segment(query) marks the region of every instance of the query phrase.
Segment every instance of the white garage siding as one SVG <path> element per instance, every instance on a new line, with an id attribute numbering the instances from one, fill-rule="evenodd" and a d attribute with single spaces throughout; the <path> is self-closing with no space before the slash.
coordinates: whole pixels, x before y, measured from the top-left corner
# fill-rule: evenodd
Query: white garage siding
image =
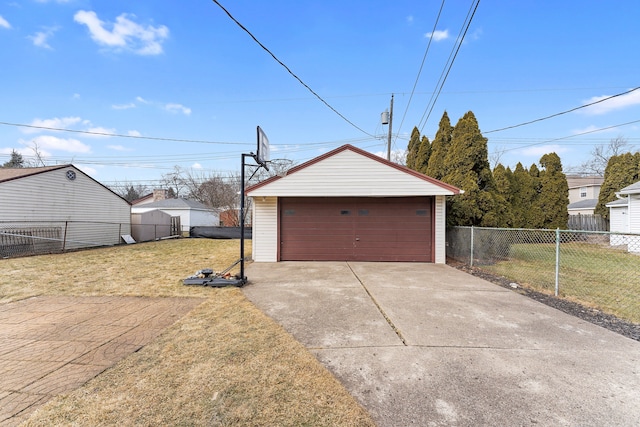
<path id="1" fill-rule="evenodd" d="M 130 205 L 123 199 L 73 166 L 67 165 L 62 167 L 50 168 L 42 168 L 42 172 L 34 172 L 34 174 L 0 182 L 0 226 L 9 226 L 11 221 L 15 221 L 14 225 L 22 227 L 54 226 L 60 229 L 60 238 L 64 237 L 66 228 L 66 249 L 70 249 L 90 246 L 119 244 L 121 234 L 130 234 Z M 66 177 L 69 170 L 75 172 L 75 179 L 71 180 Z"/>
<path id="2" fill-rule="evenodd" d="M 629 210 L 628 214 L 629 218 L 629 231 L 633 233 L 640 233 L 640 194 L 630 194 L 629 197 Z"/>
<path id="3" fill-rule="evenodd" d="M 436 196 L 435 211 L 435 248 L 434 246 L 435 254 L 435 258 L 434 262 L 438 264 L 442 264 L 446 263 L 446 201 L 445 196 Z"/>
<path id="4" fill-rule="evenodd" d="M 278 217 L 277 219 L 278 206 L 276 197 L 259 197 L 253 199 L 253 215 L 252 236 L 260 235 L 260 239 L 252 238 L 252 257 L 255 262 L 276 262 L 278 253 Z"/>

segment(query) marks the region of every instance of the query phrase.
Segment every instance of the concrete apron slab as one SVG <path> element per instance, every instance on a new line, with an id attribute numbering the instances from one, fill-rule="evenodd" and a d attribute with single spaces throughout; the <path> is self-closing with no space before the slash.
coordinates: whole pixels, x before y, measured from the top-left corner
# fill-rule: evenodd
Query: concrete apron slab
<path id="1" fill-rule="evenodd" d="M 0 305 L 0 426 L 15 426 L 28 419 L 33 411 L 56 395 L 69 392 L 79 387 L 109 367 L 150 342 L 164 330 L 204 300 L 200 298 L 93 297 L 78 297 L 40 296 Z"/>
<path id="2" fill-rule="evenodd" d="M 409 263 L 284 262 L 251 264 L 246 271 L 251 283 L 243 289 L 249 299 L 288 330 L 318 358 L 370 412 L 380 426 L 429 425 L 527 425 L 636 426 L 640 417 L 640 343 L 568 315 L 516 293 L 444 265 Z"/>

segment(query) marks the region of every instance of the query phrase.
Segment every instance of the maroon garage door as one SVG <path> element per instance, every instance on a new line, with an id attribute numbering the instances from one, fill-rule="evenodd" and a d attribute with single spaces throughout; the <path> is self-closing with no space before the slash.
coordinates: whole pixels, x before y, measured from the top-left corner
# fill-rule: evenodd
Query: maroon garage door
<path id="1" fill-rule="evenodd" d="M 281 198 L 279 206 L 280 260 L 348 260 L 371 261 L 412 261 L 433 262 L 432 252 L 433 240 L 433 197 L 354 198 Z"/>

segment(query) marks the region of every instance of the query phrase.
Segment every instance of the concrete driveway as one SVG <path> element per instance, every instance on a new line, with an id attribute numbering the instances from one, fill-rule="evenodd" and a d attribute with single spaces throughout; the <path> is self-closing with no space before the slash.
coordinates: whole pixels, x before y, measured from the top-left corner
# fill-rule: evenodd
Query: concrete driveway
<path id="1" fill-rule="evenodd" d="M 313 353 L 369 412 L 380 426 L 530 426 L 636 426 L 640 424 L 640 343 L 556 310 L 516 293 L 444 265 L 415 263 L 308 262 L 284 262 L 280 263 L 254 263 L 247 266 L 248 285 L 243 288 L 245 294 L 253 303 L 278 322 Z"/>

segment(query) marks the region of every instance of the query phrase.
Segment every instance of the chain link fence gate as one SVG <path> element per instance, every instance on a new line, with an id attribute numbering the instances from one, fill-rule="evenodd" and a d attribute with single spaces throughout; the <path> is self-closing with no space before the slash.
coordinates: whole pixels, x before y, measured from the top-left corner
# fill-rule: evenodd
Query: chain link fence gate
<path id="1" fill-rule="evenodd" d="M 635 323 L 640 323 L 640 234 L 562 230 L 510 229 L 471 227 L 454 227 L 447 230 L 447 258 L 508 279 L 521 286 L 570 300 Z"/>

